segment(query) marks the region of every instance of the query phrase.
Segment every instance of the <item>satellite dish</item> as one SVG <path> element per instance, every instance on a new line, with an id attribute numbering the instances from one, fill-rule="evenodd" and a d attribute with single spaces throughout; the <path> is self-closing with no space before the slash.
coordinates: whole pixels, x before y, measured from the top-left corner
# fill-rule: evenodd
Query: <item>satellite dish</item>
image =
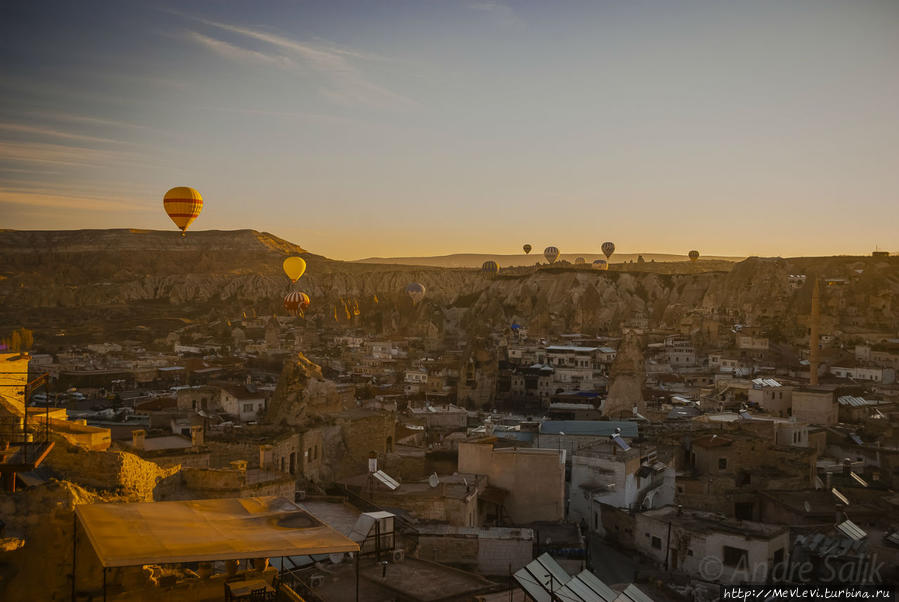
<path id="1" fill-rule="evenodd" d="M 332 564 L 339 564 L 343 561 L 344 557 L 344 553 L 331 553 L 333 554 L 329 554 L 329 559 Z"/>
<path id="2" fill-rule="evenodd" d="M 428 479 L 428 483 L 431 488 L 435 488 L 438 486 L 439 482 L 439 478 L 436 473 L 432 473 L 429 477 Z"/>

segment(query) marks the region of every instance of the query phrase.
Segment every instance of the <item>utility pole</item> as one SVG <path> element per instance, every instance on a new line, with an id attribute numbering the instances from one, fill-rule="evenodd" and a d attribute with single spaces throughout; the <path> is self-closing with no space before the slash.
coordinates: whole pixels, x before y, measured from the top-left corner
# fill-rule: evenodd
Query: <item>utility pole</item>
<path id="1" fill-rule="evenodd" d="M 810 326 L 809 331 L 809 362 L 810 374 L 809 383 L 812 387 L 818 385 L 819 353 L 820 325 L 820 300 L 819 279 L 815 274 L 813 284 L 811 304 Z"/>

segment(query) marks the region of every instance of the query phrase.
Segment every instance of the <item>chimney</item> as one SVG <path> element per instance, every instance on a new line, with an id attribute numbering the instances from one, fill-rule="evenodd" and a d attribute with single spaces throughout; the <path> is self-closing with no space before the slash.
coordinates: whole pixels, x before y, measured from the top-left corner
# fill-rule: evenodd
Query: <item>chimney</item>
<path id="1" fill-rule="evenodd" d="M 132 437 L 132 446 L 134 449 L 143 450 L 145 447 L 146 430 L 141 429 L 131 431 Z"/>
<path id="2" fill-rule="evenodd" d="M 246 473 L 247 468 L 247 464 L 248 464 L 246 460 L 236 460 L 230 462 L 231 469 Z"/>
<path id="3" fill-rule="evenodd" d="M 260 468 L 264 470 L 270 468 L 273 461 L 272 445 L 265 444 L 259 446 L 259 460 Z"/>
<path id="4" fill-rule="evenodd" d="M 809 338 L 809 359 L 810 377 L 809 384 L 813 386 L 818 385 L 819 352 L 820 306 L 820 294 L 818 277 L 815 274 L 813 285 L 811 305 L 810 327 Z"/>
<path id="5" fill-rule="evenodd" d="M 204 445 L 204 430 L 202 425 L 195 425 L 190 427 L 191 437 L 191 442 L 193 447 L 199 447 Z"/>

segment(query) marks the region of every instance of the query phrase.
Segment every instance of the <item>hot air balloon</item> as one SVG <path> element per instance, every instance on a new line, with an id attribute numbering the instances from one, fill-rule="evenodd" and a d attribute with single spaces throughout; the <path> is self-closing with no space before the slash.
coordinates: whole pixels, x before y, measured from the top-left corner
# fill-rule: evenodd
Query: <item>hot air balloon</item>
<path id="1" fill-rule="evenodd" d="M 203 207 L 203 200 L 199 192 L 193 188 L 180 186 L 170 189 L 164 196 L 164 208 L 169 217 L 181 231 L 184 237 L 186 233 L 186 230 L 190 225 L 199 215 Z"/>
<path id="2" fill-rule="evenodd" d="M 612 242 L 604 242 L 601 246 L 602 251 L 606 258 L 610 259 L 611 255 L 615 252 L 615 244 Z"/>
<path id="3" fill-rule="evenodd" d="M 700 255 L 698 251 L 696 250 L 693 250 L 689 251 L 688 256 L 691 262 L 696 262 L 698 259 Z"/>
<path id="4" fill-rule="evenodd" d="M 407 295 L 411 298 L 413 305 L 417 305 L 421 301 L 425 295 L 426 290 L 424 286 L 417 282 L 412 282 L 405 287 L 405 291 Z"/>
<path id="5" fill-rule="evenodd" d="M 575 260 L 575 264 L 578 265 L 584 264 L 585 263 L 585 259 L 582 257 L 577 257 Z"/>
<path id="6" fill-rule="evenodd" d="M 529 254 L 531 252 L 532 248 L 533 247 L 529 244 L 524 244 L 523 247 L 525 254 Z"/>
<path id="7" fill-rule="evenodd" d="M 598 259 L 592 262 L 592 266 L 594 269 L 603 270 L 608 270 L 608 263 L 606 260 Z"/>
<path id="8" fill-rule="evenodd" d="M 548 246 L 544 251 L 544 256 L 550 264 L 554 263 L 559 256 L 559 249 L 553 246 Z"/>
<path id="9" fill-rule="evenodd" d="M 481 271 L 485 274 L 489 276 L 493 276 L 497 274 L 499 268 L 495 261 L 490 260 L 483 263 L 482 266 Z"/>
<path id="10" fill-rule="evenodd" d="M 302 315 L 305 310 L 309 307 L 311 302 L 309 297 L 304 292 L 294 291 L 284 297 L 283 306 L 288 313 L 292 315 Z"/>
<path id="11" fill-rule="evenodd" d="M 285 259 L 283 263 L 283 269 L 292 282 L 296 282 L 305 272 L 306 268 L 306 262 L 301 257 L 293 256 Z"/>

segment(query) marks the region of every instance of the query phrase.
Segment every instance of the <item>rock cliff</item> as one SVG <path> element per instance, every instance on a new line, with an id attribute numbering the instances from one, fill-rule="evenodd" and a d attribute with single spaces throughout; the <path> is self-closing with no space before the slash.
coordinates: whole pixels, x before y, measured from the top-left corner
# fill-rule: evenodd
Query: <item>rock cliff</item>
<path id="1" fill-rule="evenodd" d="M 262 314 L 281 312 L 281 299 L 290 287 L 280 268 L 286 254 L 300 253 L 308 262 L 308 272 L 294 287 L 306 291 L 313 300 L 306 320 L 365 328 L 371 332 L 434 335 L 456 324 L 473 334 L 509 324 L 514 318 L 526 325 L 533 334 L 617 329 L 623 324 L 677 327 L 685 317 L 699 314 L 766 326 L 786 337 L 801 334 L 810 299 L 810 284 L 796 287 L 789 282 L 790 273 L 846 280 L 824 289 L 822 313 L 834 328 L 894 329 L 899 320 L 899 305 L 892 301 L 899 292 L 899 257 L 751 258 L 721 270 L 704 272 L 702 264 L 616 264 L 606 273 L 575 266 L 525 267 L 502 270 L 497 278 L 486 279 L 476 270 L 351 263 L 329 260 L 268 234 L 247 230 L 229 232 L 197 231 L 183 238 L 172 232 L 106 230 L 50 232 L 0 231 L 0 327 L 28 326 L 47 330 L 76 329 L 79 323 L 102 324 L 106 332 L 121 333 L 137 327 L 166 332 L 187 321 L 232 317 L 250 309 Z M 413 307 L 402 291 L 411 280 L 422 283 L 428 291 L 424 301 Z"/>

